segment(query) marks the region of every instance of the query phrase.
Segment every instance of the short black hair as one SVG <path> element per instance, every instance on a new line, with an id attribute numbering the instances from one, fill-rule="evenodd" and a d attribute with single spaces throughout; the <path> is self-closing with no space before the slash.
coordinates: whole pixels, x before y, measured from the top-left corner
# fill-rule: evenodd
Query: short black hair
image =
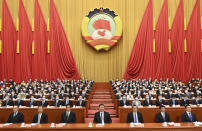
<path id="1" fill-rule="evenodd" d="M 189 105 L 189 107 L 192 107 L 188 104 L 186 104 L 185 107 L 186 109 Z"/>
<path id="2" fill-rule="evenodd" d="M 39 105 L 38 108 L 42 107 L 43 109 L 43 106 L 41 105 Z"/>
<path id="3" fill-rule="evenodd" d="M 19 108 L 19 105 L 14 105 L 13 108 L 15 107 Z"/>
<path id="4" fill-rule="evenodd" d="M 70 104 L 67 104 L 66 107 L 68 106 L 72 107 L 71 106 Z"/>
<path id="5" fill-rule="evenodd" d="M 138 108 L 138 106 L 134 105 L 132 105 L 132 109 L 135 108 L 139 109 Z"/>
<path id="6" fill-rule="evenodd" d="M 99 107 L 102 106 L 104 106 L 104 104 L 100 104 Z"/>
<path id="7" fill-rule="evenodd" d="M 159 106 L 159 109 L 164 108 L 166 107 L 162 104 Z"/>

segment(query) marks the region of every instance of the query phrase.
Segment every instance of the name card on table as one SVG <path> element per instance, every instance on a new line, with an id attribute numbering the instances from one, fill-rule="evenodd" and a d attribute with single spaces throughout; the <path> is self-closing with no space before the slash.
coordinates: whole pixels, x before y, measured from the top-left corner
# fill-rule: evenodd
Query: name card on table
<path id="1" fill-rule="evenodd" d="M 62 127 L 66 125 L 66 123 L 60 123 L 55 125 L 57 126 L 55 127 Z"/>
<path id="2" fill-rule="evenodd" d="M 178 127 L 182 125 L 179 123 L 174 123 L 174 126 Z"/>
<path id="3" fill-rule="evenodd" d="M 12 124 L 13 123 L 5 123 L 4 126 L 8 126 Z"/>
<path id="4" fill-rule="evenodd" d="M 98 123 L 100 124 L 96 124 L 96 127 L 104 127 L 104 123 L 102 124 Z"/>

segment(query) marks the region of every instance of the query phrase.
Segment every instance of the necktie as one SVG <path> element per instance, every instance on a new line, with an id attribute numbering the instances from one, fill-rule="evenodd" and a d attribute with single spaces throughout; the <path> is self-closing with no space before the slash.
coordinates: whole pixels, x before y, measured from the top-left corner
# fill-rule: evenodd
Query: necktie
<path id="1" fill-rule="evenodd" d="M 103 121 L 103 114 L 102 111 L 100 115 L 101 123 L 105 123 Z"/>
<path id="2" fill-rule="evenodd" d="M 162 114 L 164 121 L 166 121 L 165 118 L 165 113 L 162 113 Z"/>
<path id="3" fill-rule="evenodd" d="M 13 116 L 14 118 L 16 115 L 16 111 Z"/>
<path id="4" fill-rule="evenodd" d="M 175 105 L 175 100 L 173 100 L 173 105 Z"/>
<path id="5" fill-rule="evenodd" d="M 193 120 L 192 121 L 192 116 L 190 112 L 189 115 L 191 123 Z"/>
<path id="6" fill-rule="evenodd" d="M 38 114 L 38 123 L 40 123 L 41 116 L 42 115 Z"/>
<path id="7" fill-rule="evenodd" d="M 69 117 L 69 112 L 67 112 L 67 121 Z"/>
<path id="8" fill-rule="evenodd" d="M 137 123 L 137 116 L 135 112 L 134 117 L 134 123 Z"/>

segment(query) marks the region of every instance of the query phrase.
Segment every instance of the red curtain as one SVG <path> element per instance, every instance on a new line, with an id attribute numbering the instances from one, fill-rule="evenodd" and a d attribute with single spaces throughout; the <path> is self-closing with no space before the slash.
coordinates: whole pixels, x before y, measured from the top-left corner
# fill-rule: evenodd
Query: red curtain
<path id="1" fill-rule="evenodd" d="M 15 61 L 16 45 L 17 41 L 15 25 L 14 25 L 11 14 L 10 14 L 6 1 L 7 0 L 3 0 L 2 3 L 2 31 L 1 35 L 2 39 L 2 54 L 0 54 L 0 73 L 1 80 L 4 79 L 13 79 L 14 75 L 14 70 L 13 66 L 15 65 Z"/>
<path id="2" fill-rule="evenodd" d="M 155 71 L 154 61 L 153 48 L 152 44 L 153 40 L 153 7 L 152 0 L 149 0 L 149 2 L 145 11 L 137 36 L 135 41 L 127 67 L 124 75 L 124 79 L 143 78 L 147 78 L 151 77 L 154 78 L 154 69 Z"/>
<path id="3" fill-rule="evenodd" d="M 171 66 L 171 55 L 169 54 L 168 45 L 169 36 L 168 23 L 168 0 L 164 0 L 164 2 L 160 13 L 156 27 L 155 35 L 156 45 L 155 61 L 156 67 L 156 78 L 158 79 L 162 78 L 164 81 L 167 77 L 170 78 L 171 78 L 172 73 Z"/>
<path id="4" fill-rule="evenodd" d="M 171 54 L 172 58 L 172 77 L 173 77 L 177 80 L 184 80 L 184 46 L 184 35 L 185 37 L 184 29 L 184 7 L 183 0 L 180 0 L 179 5 L 177 9 L 175 17 L 173 21 L 172 28 L 170 34 L 171 44 L 172 50 Z"/>
<path id="5" fill-rule="evenodd" d="M 49 34 L 51 49 L 50 47 L 49 61 L 50 65 L 49 67 L 51 79 L 55 79 L 59 78 L 64 79 L 79 79 L 80 77 L 74 60 L 66 35 L 59 16 L 55 5 L 53 0 L 50 0 L 50 34 Z"/>
<path id="6" fill-rule="evenodd" d="M 160 79 L 160 78 L 164 79 L 173 77 L 177 80 L 181 80 L 186 81 L 190 80 L 192 78 L 202 78 L 202 65 L 201 67 L 202 62 L 201 43 L 201 29 L 200 24 L 201 26 L 200 15 L 200 1 L 196 0 L 196 4 L 191 15 L 187 30 L 185 34 L 184 29 L 184 13 L 183 0 L 180 0 L 176 15 L 173 21 L 173 24 L 170 32 L 169 33 L 168 20 L 168 0 L 164 0 L 164 2 L 156 26 L 155 36 L 150 39 L 151 33 L 151 27 L 153 26 L 152 21 L 152 12 L 151 0 L 150 0 L 148 4 L 147 10 L 146 10 L 136 38 L 126 70 L 124 75 L 124 79 L 139 78 L 147 78 L 151 76 L 153 80 L 155 78 Z M 151 52 L 152 48 L 151 39 L 156 39 L 156 51 L 153 55 Z M 187 53 L 184 53 L 184 40 L 185 36 L 187 40 Z M 169 54 L 169 38 L 171 41 L 171 51 Z M 148 14 L 148 7 L 151 8 Z"/>
<path id="7" fill-rule="evenodd" d="M 39 4 L 38 0 L 35 0 L 34 17 L 34 54 L 32 54 L 32 79 L 47 79 L 48 75 L 47 74 L 47 26 L 43 15 Z"/>
<path id="8" fill-rule="evenodd" d="M 191 15 L 190 18 L 187 29 L 185 36 L 186 34 L 187 44 L 187 53 L 184 54 L 184 63 L 185 69 L 184 67 L 185 76 L 184 80 L 190 80 L 191 78 L 195 78 L 199 77 L 202 78 L 201 67 L 202 69 L 202 64 L 201 55 L 202 55 L 200 51 L 201 51 L 201 29 L 200 12 L 200 0 L 196 0 L 196 3 L 193 10 Z"/>
<path id="9" fill-rule="evenodd" d="M 22 80 L 28 81 L 31 77 L 31 46 L 33 38 L 31 26 L 29 22 L 29 20 L 24 6 L 22 0 L 20 0 L 19 3 L 19 32 L 18 36 L 19 42 L 19 54 L 16 53 L 15 64 L 14 69 L 15 67 L 15 74 L 14 79 L 16 82 L 20 82 Z"/>

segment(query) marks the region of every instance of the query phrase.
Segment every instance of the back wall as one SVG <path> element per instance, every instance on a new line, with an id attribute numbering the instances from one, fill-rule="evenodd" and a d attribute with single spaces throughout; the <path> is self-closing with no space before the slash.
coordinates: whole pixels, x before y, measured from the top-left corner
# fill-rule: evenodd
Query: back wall
<path id="1" fill-rule="evenodd" d="M 55 3 L 68 38 L 77 67 L 80 73 L 81 78 L 93 79 L 98 82 L 106 82 L 112 79 L 122 79 L 130 54 L 143 15 L 148 2 L 148 0 L 55 0 Z M 123 25 L 123 36 L 117 45 L 107 52 L 103 51 L 98 52 L 91 47 L 87 45 L 81 36 L 81 23 L 84 16 L 88 14 L 88 12 L 95 8 L 99 8 L 101 7 L 108 8 L 111 10 L 115 11 L 115 13 L 121 17 Z M 19 0 L 7 0 L 8 5 L 13 18 L 15 25 L 17 20 L 18 14 L 18 4 Z M 169 16 L 172 22 L 175 15 L 176 10 L 178 6 L 179 0 L 168 0 L 168 8 Z M 31 23 L 34 15 L 34 0 L 23 0 L 25 6 Z M 191 13 L 196 0 L 184 0 L 184 7 L 185 15 L 186 19 L 189 19 Z M 39 0 L 45 19 L 47 20 L 49 16 L 49 0 Z M 163 0 L 153 0 L 154 16 L 157 22 Z M 0 0 L 0 18 L 2 14 L 2 0 Z M 202 3 L 202 0 L 199 1 Z"/>

